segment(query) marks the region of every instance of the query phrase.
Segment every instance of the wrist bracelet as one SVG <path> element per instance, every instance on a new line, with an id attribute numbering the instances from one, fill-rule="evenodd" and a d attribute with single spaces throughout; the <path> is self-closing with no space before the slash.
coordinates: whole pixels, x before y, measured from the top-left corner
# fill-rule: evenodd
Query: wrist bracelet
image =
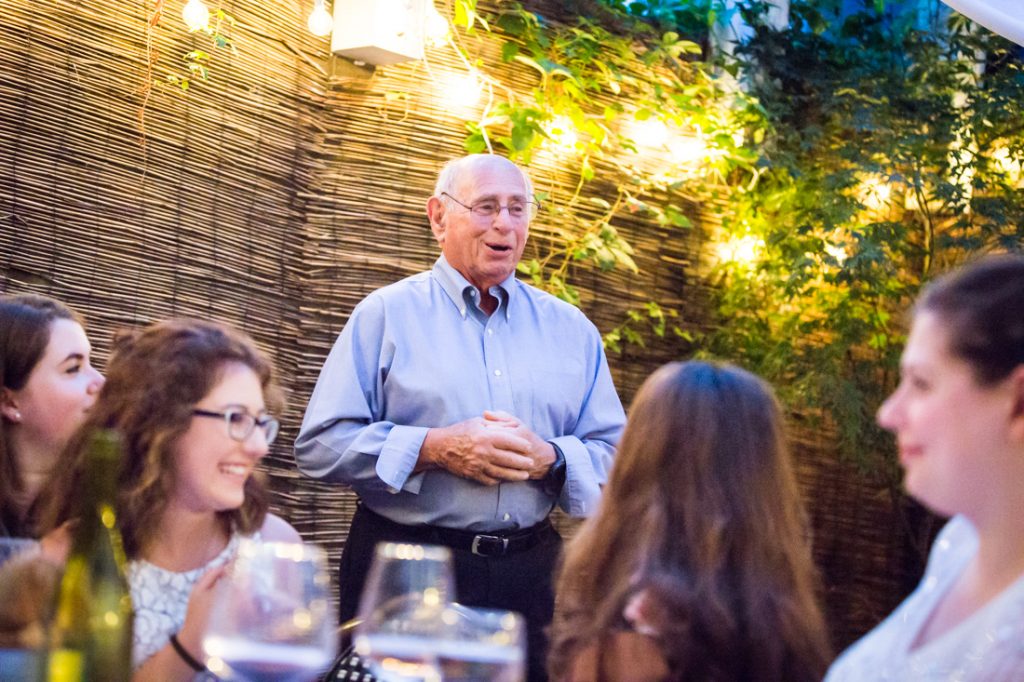
<path id="1" fill-rule="evenodd" d="M 193 657 L 179 641 L 176 633 L 170 635 L 169 641 L 178 656 L 192 669 L 197 672 L 202 672 L 207 670 L 206 666 Z"/>

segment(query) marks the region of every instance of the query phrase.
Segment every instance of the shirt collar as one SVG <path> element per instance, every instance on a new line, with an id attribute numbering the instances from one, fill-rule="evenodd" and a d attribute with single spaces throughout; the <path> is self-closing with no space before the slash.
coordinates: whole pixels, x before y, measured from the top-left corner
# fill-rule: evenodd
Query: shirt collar
<path id="1" fill-rule="evenodd" d="M 452 302 L 455 304 L 464 319 L 467 313 L 467 302 L 474 300 L 471 294 L 467 296 L 467 291 L 474 291 L 475 287 L 460 273 L 446 261 L 445 255 L 441 254 L 435 263 L 432 271 L 433 275 Z M 498 298 L 499 302 L 498 312 L 503 311 L 507 321 L 510 316 L 509 309 L 517 287 L 515 285 L 516 279 L 514 271 L 508 278 L 495 287 L 491 287 L 490 292 Z"/>

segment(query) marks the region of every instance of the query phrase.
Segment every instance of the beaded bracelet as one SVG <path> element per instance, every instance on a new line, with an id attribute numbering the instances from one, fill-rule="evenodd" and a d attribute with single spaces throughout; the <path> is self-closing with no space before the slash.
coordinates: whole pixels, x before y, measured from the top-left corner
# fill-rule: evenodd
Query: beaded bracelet
<path id="1" fill-rule="evenodd" d="M 170 635 L 169 641 L 180 658 L 191 668 L 197 672 L 203 672 L 207 670 L 206 666 L 193 657 L 179 641 L 176 633 Z"/>

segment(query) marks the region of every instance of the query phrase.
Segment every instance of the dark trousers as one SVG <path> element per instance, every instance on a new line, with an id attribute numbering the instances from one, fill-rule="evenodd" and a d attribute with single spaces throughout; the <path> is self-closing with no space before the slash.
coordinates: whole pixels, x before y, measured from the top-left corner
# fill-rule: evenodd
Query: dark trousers
<path id="1" fill-rule="evenodd" d="M 479 556 L 467 550 L 452 548 L 458 602 L 467 606 L 502 609 L 516 611 L 524 617 L 527 629 L 528 682 L 546 682 L 547 637 L 545 631 L 552 619 L 554 604 L 554 574 L 561 551 L 562 539 L 554 528 L 548 526 L 537 544 L 520 552 L 496 557 Z M 340 596 L 340 618 L 343 623 L 357 615 L 360 596 L 373 559 L 375 545 L 379 542 L 403 542 L 450 545 L 440 540 L 438 531 L 429 526 L 409 526 L 393 522 L 371 511 L 360 504 L 354 516 L 341 559 L 339 574 Z"/>

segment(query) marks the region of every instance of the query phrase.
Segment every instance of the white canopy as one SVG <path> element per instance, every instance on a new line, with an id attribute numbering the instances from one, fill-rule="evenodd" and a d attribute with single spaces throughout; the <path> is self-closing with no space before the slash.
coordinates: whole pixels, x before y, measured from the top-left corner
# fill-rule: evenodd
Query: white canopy
<path id="1" fill-rule="evenodd" d="M 981 25 L 1019 44 L 1024 46 L 1024 0 L 943 0 L 947 5 Z"/>

